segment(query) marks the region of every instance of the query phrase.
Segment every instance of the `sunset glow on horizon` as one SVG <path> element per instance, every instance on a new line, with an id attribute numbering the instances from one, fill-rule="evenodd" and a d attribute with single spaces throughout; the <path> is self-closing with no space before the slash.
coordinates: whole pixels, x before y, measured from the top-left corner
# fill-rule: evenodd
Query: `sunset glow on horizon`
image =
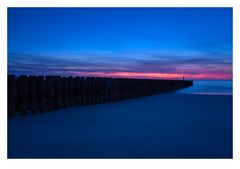
<path id="1" fill-rule="evenodd" d="M 96 72 L 87 72 L 89 73 L 83 72 L 71 72 L 70 75 L 74 76 L 78 76 L 97 77 L 101 77 L 120 78 L 132 78 L 151 79 L 165 79 L 182 80 L 183 78 L 186 80 L 200 80 L 204 79 L 213 80 L 227 80 L 232 79 L 232 76 L 229 76 L 227 73 L 226 75 L 220 74 L 207 75 L 203 74 L 194 75 L 188 74 L 171 74 L 153 73 L 147 73 L 129 72 L 116 72 L 112 73 Z"/>
<path id="2" fill-rule="evenodd" d="M 122 78 L 174 79 L 180 79 L 199 80 L 209 79 L 210 80 L 232 80 L 232 8 L 8 8 L 8 73 L 18 75 L 49 75 L 72 76 L 88 76 Z"/>

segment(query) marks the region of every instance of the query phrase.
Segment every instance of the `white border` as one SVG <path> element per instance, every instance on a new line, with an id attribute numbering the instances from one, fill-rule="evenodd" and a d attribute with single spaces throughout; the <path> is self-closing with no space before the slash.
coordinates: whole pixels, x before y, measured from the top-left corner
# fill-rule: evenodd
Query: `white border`
<path id="1" fill-rule="evenodd" d="M 12 7 L 30 7 L 34 6 L 41 7 L 89 7 L 176 7 L 195 7 L 193 6 L 200 7 L 231 7 L 233 4 L 234 0 L 31 0 L 33 1 L 25 0 L 6 0 L 6 5 Z"/>
<path id="2" fill-rule="evenodd" d="M 0 57 L 0 126 L 0 168 L 15 168 L 19 169 L 23 168 L 26 169 L 35 168 L 39 169 L 48 168 L 101 168 L 111 169 L 114 168 L 118 169 L 131 168 L 161 168 L 159 167 L 168 168 L 216 168 L 237 168 L 237 165 L 240 161 L 240 133 L 239 129 L 240 125 L 239 105 L 240 95 L 240 78 L 239 74 L 240 70 L 240 52 L 239 48 L 240 44 L 240 27 L 239 23 L 240 19 L 240 7 L 237 3 L 237 0 L 164 0 L 121 0 L 117 1 L 109 0 L 62 0 L 2 0 L 0 4 Z M 92 160 L 88 159 L 67 159 L 63 160 L 59 159 L 54 160 L 36 160 L 38 159 L 30 160 L 13 160 L 7 159 L 7 99 L 7 80 L 6 76 L 7 74 L 7 7 L 233 7 L 234 17 L 234 31 L 233 62 L 233 90 L 234 104 L 233 108 L 234 112 L 234 159 L 194 159 L 190 160 L 184 159 L 143 159 L 145 160 L 137 159 L 96 159 Z"/>
<path id="3" fill-rule="evenodd" d="M 240 43 L 240 32 L 237 30 L 240 30 L 240 24 L 239 26 L 240 16 L 240 5 L 236 5 L 235 3 L 233 10 L 233 155 L 234 159 L 240 159 L 240 130 L 239 132 L 240 126 L 240 117 L 239 113 L 240 111 L 239 106 L 240 106 L 239 102 L 240 98 L 240 78 L 239 74 L 240 70 L 240 49 L 238 44 Z"/>

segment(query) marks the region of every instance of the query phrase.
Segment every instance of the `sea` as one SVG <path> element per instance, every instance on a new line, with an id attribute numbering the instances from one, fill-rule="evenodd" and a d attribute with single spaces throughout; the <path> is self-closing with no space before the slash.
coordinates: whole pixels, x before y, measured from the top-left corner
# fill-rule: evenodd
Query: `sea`
<path id="1" fill-rule="evenodd" d="M 176 91 L 176 93 L 193 94 L 210 95 L 232 95 L 232 80 L 194 80 L 193 82 L 193 86 L 183 89 Z"/>

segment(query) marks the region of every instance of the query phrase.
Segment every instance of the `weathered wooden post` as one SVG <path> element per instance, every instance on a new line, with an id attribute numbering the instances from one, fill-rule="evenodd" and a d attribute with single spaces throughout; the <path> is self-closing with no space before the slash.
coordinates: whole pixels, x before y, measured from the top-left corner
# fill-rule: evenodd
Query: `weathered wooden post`
<path id="1" fill-rule="evenodd" d="M 159 81 L 157 79 L 155 82 L 155 89 L 156 87 L 155 91 L 156 90 L 155 94 L 158 94 L 159 92 Z"/>
<path id="2" fill-rule="evenodd" d="M 107 92 L 108 90 L 107 95 L 110 102 L 114 101 L 114 80 L 112 78 L 108 78 L 108 85 L 107 90 L 108 88 Z"/>
<path id="3" fill-rule="evenodd" d="M 130 82 L 128 83 L 132 84 L 129 86 L 131 87 L 130 90 L 130 94 L 131 94 L 130 98 L 134 98 L 135 90 L 136 90 L 135 83 L 134 79 L 130 79 Z"/>
<path id="4" fill-rule="evenodd" d="M 55 76 L 54 79 L 53 88 L 54 92 L 53 103 L 53 109 L 55 110 L 60 109 L 62 104 L 61 101 L 61 89 L 62 91 L 61 87 L 62 89 L 61 82 L 61 77 L 59 76 Z"/>
<path id="5" fill-rule="evenodd" d="M 142 80 L 144 81 L 144 96 L 148 95 L 148 91 L 147 84 L 148 83 L 146 79 Z"/>
<path id="6" fill-rule="evenodd" d="M 132 84 L 132 86 L 133 96 L 131 97 L 135 98 L 137 94 L 138 84 L 137 85 L 137 80 L 136 79 L 132 79 L 133 86 Z"/>
<path id="7" fill-rule="evenodd" d="M 95 79 L 95 92 L 94 90 L 95 94 L 96 104 L 100 103 L 100 99 L 99 95 L 100 91 L 99 92 L 100 88 L 100 80 L 99 79 L 101 78 L 97 77 Z"/>
<path id="8" fill-rule="evenodd" d="M 28 102 L 28 77 L 25 75 L 20 75 L 22 76 L 18 77 L 16 82 L 17 84 L 17 94 L 18 106 L 20 114 L 21 115 L 25 115 L 27 114 Z"/>
<path id="9" fill-rule="evenodd" d="M 136 79 L 136 83 L 137 87 L 136 90 L 137 88 L 135 97 L 139 97 L 140 96 L 140 92 L 141 84 L 139 79 Z"/>
<path id="10" fill-rule="evenodd" d="M 106 86 L 105 88 L 106 82 L 105 83 L 106 79 L 107 78 L 102 77 L 100 83 L 101 90 L 100 91 L 101 103 L 104 103 L 105 101 L 105 96 L 106 88 L 105 90 Z"/>
<path id="11" fill-rule="evenodd" d="M 142 84 L 141 79 L 138 79 L 138 88 L 137 97 L 141 97 L 142 95 L 141 96 L 142 88 Z"/>
<path id="12" fill-rule="evenodd" d="M 116 78 L 115 81 L 116 81 L 115 85 L 116 83 L 115 88 L 115 96 L 116 94 L 115 99 L 117 102 L 119 99 L 119 89 L 120 91 L 119 86 L 119 78 Z"/>
<path id="13" fill-rule="evenodd" d="M 93 91 L 92 92 L 93 86 L 93 81 L 92 77 L 89 77 L 88 80 L 88 93 L 89 103 L 90 105 L 93 104 L 93 95 L 92 97 Z"/>
<path id="14" fill-rule="evenodd" d="M 132 94 L 132 98 L 135 98 L 136 96 L 137 91 L 136 93 L 138 87 L 135 79 L 132 79 L 132 89 L 133 93 Z"/>
<path id="15" fill-rule="evenodd" d="M 17 93 L 15 82 L 16 82 L 15 75 L 8 75 L 8 116 L 9 118 L 13 117 L 16 109 L 15 110 L 16 104 L 16 91 Z"/>
<path id="16" fill-rule="evenodd" d="M 127 98 L 131 98 L 131 80 L 130 79 L 126 79 L 126 86 L 127 92 L 126 95 L 127 93 Z"/>
<path id="17" fill-rule="evenodd" d="M 29 110 L 33 113 L 37 113 L 38 109 L 37 104 L 37 91 L 36 86 L 37 88 L 36 84 L 37 86 L 36 76 L 29 76 L 28 79 L 28 92 L 29 90 L 28 99 L 28 110 Z"/>
<path id="18" fill-rule="evenodd" d="M 146 91 L 147 91 L 146 95 L 150 95 L 150 91 L 149 84 L 149 82 L 150 84 L 149 79 L 145 79 L 146 83 Z"/>
<path id="19" fill-rule="evenodd" d="M 131 87 L 132 83 L 131 85 L 131 79 L 127 79 L 127 84 L 129 84 L 125 87 L 127 87 L 127 98 L 131 98 L 132 93 L 131 89 L 132 91 L 132 85 Z"/>
<path id="20" fill-rule="evenodd" d="M 143 91 L 142 95 L 145 96 L 146 96 L 147 91 L 146 90 L 146 80 L 145 79 L 141 80 L 143 81 L 143 84 L 142 93 Z"/>
<path id="21" fill-rule="evenodd" d="M 153 87 L 152 85 L 153 89 L 153 95 L 157 94 L 156 93 L 156 80 L 155 79 L 151 81 L 153 81 Z"/>
<path id="22" fill-rule="evenodd" d="M 156 93 L 155 88 L 155 80 L 151 80 L 152 82 L 152 87 L 153 93 L 151 94 L 155 95 L 155 91 Z"/>
<path id="23" fill-rule="evenodd" d="M 140 79 L 136 79 L 137 86 L 136 97 L 140 97 L 141 96 L 140 92 L 141 94 L 141 80 Z"/>
<path id="24" fill-rule="evenodd" d="M 92 77 L 92 104 L 97 104 L 97 93 L 96 95 L 97 82 L 95 77 Z"/>
<path id="25" fill-rule="evenodd" d="M 61 80 L 62 92 L 61 91 L 62 94 L 62 98 L 61 96 L 62 100 L 61 98 L 62 102 L 62 106 L 65 108 L 69 107 L 69 96 L 68 85 L 68 81 L 67 77 L 63 77 Z"/>
<path id="26" fill-rule="evenodd" d="M 126 99 L 130 98 L 130 88 L 129 79 L 125 79 L 125 85 L 124 83 L 126 91 L 125 93 L 126 95 L 125 94 L 126 98 Z"/>
<path id="27" fill-rule="evenodd" d="M 149 79 L 148 78 L 148 83 L 149 95 L 152 95 L 153 91 L 152 93 L 153 90 L 152 89 L 152 81 Z"/>
<path id="28" fill-rule="evenodd" d="M 82 85 L 83 87 L 82 81 L 82 77 L 79 77 L 78 82 L 78 88 L 79 92 L 78 99 L 79 105 L 83 105 L 82 102 L 83 104 L 82 99 L 83 99 L 82 94 Z"/>
<path id="29" fill-rule="evenodd" d="M 168 92 L 170 88 L 169 81 L 167 80 L 165 81 L 166 85 L 165 89 L 167 89 L 164 91 Z"/>
<path id="30" fill-rule="evenodd" d="M 104 92 L 104 80 L 103 79 L 105 78 L 99 77 L 98 80 L 99 78 L 98 82 L 99 81 L 98 85 L 98 89 L 97 93 L 98 91 L 99 103 L 104 103 L 104 94 L 103 96 Z"/>
<path id="31" fill-rule="evenodd" d="M 88 100 L 87 98 L 88 102 L 88 106 L 90 104 L 92 104 L 92 78 L 91 77 L 87 77 L 87 96 Z"/>
<path id="32" fill-rule="evenodd" d="M 158 80 L 158 89 L 159 93 L 162 93 L 162 81 L 160 80 Z"/>
<path id="33" fill-rule="evenodd" d="M 92 77 L 88 77 L 88 104 L 92 104 Z"/>
<path id="34" fill-rule="evenodd" d="M 85 104 L 88 105 L 90 101 L 88 100 L 90 100 L 89 97 L 90 99 L 89 92 L 90 88 L 89 90 L 90 86 L 90 84 L 89 77 L 85 77 L 84 86 L 85 100 Z"/>
<path id="35" fill-rule="evenodd" d="M 46 100 L 47 98 L 46 102 L 47 104 L 46 106 L 48 111 L 50 111 L 54 109 L 53 105 L 54 97 L 54 93 L 55 95 L 54 91 L 54 87 L 55 77 L 53 76 L 46 76 Z"/>
<path id="36" fill-rule="evenodd" d="M 107 78 L 102 78 L 102 83 L 101 84 L 102 88 L 101 92 L 102 102 L 103 103 L 107 102 L 107 86 L 106 88 L 107 84 Z"/>
<path id="37" fill-rule="evenodd" d="M 164 82 L 165 81 L 161 80 L 161 93 L 165 92 L 164 89 L 165 85 L 164 87 Z"/>
<path id="38" fill-rule="evenodd" d="M 142 79 L 139 79 L 139 95 L 138 93 L 139 97 L 140 97 L 144 96 L 142 94 L 143 83 Z"/>
<path id="39" fill-rule="evenodd" d="M 73 81 L 73 77 L 71 76 L 69 76 L 67 80 L 68 81 L 68 85 L 69 97 L 69 106 L 72 107 L 74 106 L 74 94 Z"/>
<path id="40" fill-rule="evenodd" d="M 110 79 L 111 78 L 104 78 L 104 102 L 108 102 L 112 99 L 110 99 L 111 96 L 109 91 L 111 90 Z"/>
<path id="41" fill-rule="evenodd" d="M 119 100 L 122 100 L 123 99 L 123 95 L 122 82 L 122 78 L 119 78 L 119 89 L 118 94 Z"/>
<path id="42" fill-rule="evenodd" d="M 143 82 L 142 95 L 145 96 L 146 96 L 147 91 L 146 90 L 146 80 L 144 79 L 141 81 Z"/>
<path id="43" fill-rule="evenodd" d="M 91 78 L 90 77 L 86 77 L 86 92 L 87 104 L 88 106 L 91 102 Z"/>
<path id="44" fill-rule="evenodd" d="M 81 105 L 85 105 L 86 103 L 86 96 L 85 83 L 85 77 L 81 77 L 81 87 L 80 91 L 81 95 Z"/>
<path id="45" fill-rule="evenodd" d="M 120 94 L 120 78 L 116 78 L 116 99 L 117 101 L 121 99 Z"/>
<path id="46" fill-rule="evenodd" d="M 144 81 L 143 79 L 140 79 L 140 90 L 139 91 L 140 93 L 139 94 L 141 98 L 143 95 Z"/>
<path id="47" fill-rule="evenodd" d="M 166 81 L 165 80 L 161 80 L 162 82 L 162 90 L 165 94 L 166 90 Z"/>
<path id="48" fill-rule="evenodd" d="M 170 92 L 172 90 L 171 81 L 168 80 L 168 88 L 167 92 Z"/>
<path id="49" fill-rule="evenodd" d="M 79 106 L 81 103 L 81 96 L 80 98 L 81 92 L 80 94 L 81 90 L 80 92 L 81 86 L 79 85 L 81 85 L 80 81 L 80 77 L 75 77 L 73 80 L 74 95 L 74 105 L 75 105 Z"/>
<path id="50" fill-rule="evenodd" d="M 121 100 L 124 99 L 125 95 L 124 97 L 124 80 L 125 79 L 121 78 L 120 83 L 120 92 Z"/>
<path id="51" fill-rule="evenodd" d="M 45 83 L 44 76 L 38 76 L 36 80 L 37 81 L 36 86 L 37 103 L 37 109 L 41 112 L 47 111 L 46 110 L 46 92 Z"/>
<path id="52" fill-rule="evenodd" d="M 111 95 L 112 95 L 111 99 L 113 102 L 116 101 L 116 81 L 117 83 L 116 78 L 113 78 L 112 81 L 112 90 Z"/>
<path id="53" fill-rule="evenodd" d="M 125 78 L 124 81 L 124 87 L 125 93 L 124 91 L 125 95 L 125 99 L 129 98 L 128 93 L 129 95 L 129 88 L 128 79 Z"/>
<path id="54" fill-rule="evenodd" d="M 93 77 L 91 78 L 92 86 L 91 92 L 92 98 L 92 104 L 96 104 L 96 81 L 95 77 Z"/>

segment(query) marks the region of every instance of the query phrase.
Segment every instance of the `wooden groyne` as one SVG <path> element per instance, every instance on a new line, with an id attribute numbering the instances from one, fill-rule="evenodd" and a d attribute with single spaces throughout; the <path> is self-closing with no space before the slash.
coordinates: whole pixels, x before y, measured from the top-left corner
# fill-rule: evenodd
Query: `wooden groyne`
<path id="1" fill-rule="evenodd" d="M 163 80 L 141 79 L 112 78 L 90 77 L 76 77 L 68 76 L 70 77 L 50 76 L 28 76 L 22 75 L 17 77 L 14 75 L 8 75 L 8 117 L 12 117 L 17 114 L 24 115 L 31 113 L 36 113 L 54 110 L 76 106 L 84 105 L 97 104 L 122 100 L 126 99 L 146 96 L 168 92 L 191 86 L 194 81 L 182 80 Z"/>

